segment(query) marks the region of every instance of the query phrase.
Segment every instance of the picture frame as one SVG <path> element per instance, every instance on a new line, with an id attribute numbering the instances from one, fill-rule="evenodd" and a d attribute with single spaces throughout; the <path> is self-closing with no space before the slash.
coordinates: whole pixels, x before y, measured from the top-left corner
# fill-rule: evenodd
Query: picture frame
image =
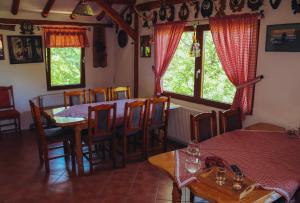
<path id="1" fill-rule="evenodd" d="M 0 60 L 4 60 L 5 59 L 4 54 L 4 48 L 3 35 L 0 34 Z"/>
<path id="2" fill-rule="evenodd" d="M 141 36 L 140 39 L 140 56 L 143 57 L 151 57 L 151 45 L 150 40 L 151 42 L 151 36 L 149 35 L 143 35 L 145 36 Z"/>
<path id="3" fill-rule="evenodd" d="M 38 63 L 43 62 L 43 54 L 42 37 L 40 36 L 34 36 L 30 35 L 32 36 L 7 36 L 9 55 L 10 64 L 15 64 L 34 63 Z"/>
<path id="4" fill-rule="evenodd" d="M 300 52 L 300 23 L 295 23 L 291 24 L 287 24 L 269 25 L 267 27 L 266 38 L 266 42 L 265 51 L 270 52 Z"/>

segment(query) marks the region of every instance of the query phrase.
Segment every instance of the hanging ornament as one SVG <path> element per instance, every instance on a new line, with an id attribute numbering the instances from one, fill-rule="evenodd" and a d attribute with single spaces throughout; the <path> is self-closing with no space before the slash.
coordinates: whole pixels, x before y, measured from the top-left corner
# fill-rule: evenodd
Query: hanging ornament
<path id="1" fill-rule="evenodd" d="M 192 44 L 189 52 L 189 56 L 192 57 L 200 57 L 201 53 L 200 44 L 197 40 L 196 29 L 197 29 L 197 25 L 195 24 L 193 25 L 194 31 L 192 40 Z"/>
<path id="2" fill-rule="evenodd" d="M 239 12 L 244 8 L 245 0 L 230 0 L 230 4 L 229 2 L 230 7 L 233 12 L 237 12 L 237 11 Z"/>
<path id="3" fill-rule="evenodd" d="M 166 10 L 165 6 L 161 6 L 159 12 L 159 17 L 161 21 L 167 20 L 166 19 Z"/>
<path id="4" fill-rule="evenodd" d="M 167 21 L 170 21 L 168 22 L 173 21 L 174 21 L 175 15 L 175 9 L 174 5 L 170 4 L 167 6 L 167 17 L 166 15 Z"/>
<path id="5" fill-rule="evenodd" d="M 183 21 L 187 20 L 189 16 L 189 9 L 187 5 L 185 4 L 187 3 L 183 3 L 180 8 L 179 13 L 179 18 Z"/>
<path id="6" fill-rule="evenodd" d="M 294 14 L 299 13 L 300 11 L 300 4 L 299 0 L 292 0 L 292 9 Z"/>
<path id="7" fill-rule="evenodd" d="M 153 11 L 152 18 L 152 23 L 154 26 L 157 22 L 157 14 L 158 16 L 157 11 Z"/>
<path id="8" fill-rule="evenodd" d="M 247 0 L 247 4 L 249 8 L 253 11 L 255 11 L 259 10 L 259 9 L 262 5 L 263 4 L 263 0 Z"/>
<path id="9" fill-rule="evenodd" d="M 132 23 L 132 14 L 130 12 L 126 14 L 125 19 L 126 23 L 129 25 L 133 24 Z"/>
<path id="10" fill-rule="evenodd" d="M 277 9 L 279 6 L 281 2 L 281 0 L 275 0 L 275 3 L 274 0 L 269 0 L 270 3 L 272 8 L 275 9 Z"/>
<path id="11" fill-rule="evenodd" d="M 210 17 L 213 11 L 213 1 L 211 0 L 205 0 L 202 2 L 201 9 L 201 13 L 204 18 L 206 17 Z"/>
<path id="12" fill-rule="evenodd" d="M 226 4 L 226 0 L 214 0 L 214 6 L 216 11 L 216 15 L 214 16 L 221 17 L 227 15 L 225 14 Z"/>

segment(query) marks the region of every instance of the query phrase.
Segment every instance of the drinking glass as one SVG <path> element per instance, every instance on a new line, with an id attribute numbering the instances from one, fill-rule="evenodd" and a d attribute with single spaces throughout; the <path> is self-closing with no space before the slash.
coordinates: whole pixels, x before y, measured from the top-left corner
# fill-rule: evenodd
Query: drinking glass
<path id="1" fill-rule="evenodd" d="M 216 179 L 216 184 L 220 186 L 224 185 L 226 181 L 226 169 L 223 167 L 219 167 L 217 168 Z"/>
<path id="2" fill-rule="evenodd" d="M 244 175 L 240 172 L 234 172 L 233 181 L 233 189 L 239 191 L 237 190 L 241 190 L 243 185 Z"/>
<path id="3" fill-rule="evenodd" d="M 195 156 L 189 155 L 186 158 L 185 163 L 185 167 L 188 172 L 192 174 L 193 174 L 200 170 L 201 166 L 201 161 L 199 156 Z"/>
<path id="4" fill-rule="evenodd" d="M 200 155 L 200 150 L 197 144 L 197 142 L 193 141 L 189 143 L 187 149 L 188 156 L 189 155 L 199 157 Z"/>

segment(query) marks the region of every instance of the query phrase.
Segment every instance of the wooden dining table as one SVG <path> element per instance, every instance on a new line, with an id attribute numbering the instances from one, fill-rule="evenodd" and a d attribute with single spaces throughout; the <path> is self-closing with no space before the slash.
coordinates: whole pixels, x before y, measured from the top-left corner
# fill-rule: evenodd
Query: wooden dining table
<path id="1" fill-rule="evenodd" d="M 63 127 L 69 127 L 74 129 L 75 145 L 75 151 L 77 163 L 78 173 L 79 176 L 84 175 L 83 162 L 82 145 L 81 132 L 84 128 L 85 130 L 88 126 L 87 122 L 88 110 L 88 106 L 92 106 L 104 104 L 108 104 L 117 103 L 117 120 L 120 124 L 122 122 L 124 114 L 125 103 L 138 100 L 145 100 L 145 98 L 137 98 L 133 99 L 117 100 L 113 101 L 101 102 L 86 104 L 77 105 L 65 107 L 52 108 L 43 110 L 43 115 L 48 119 L 52 121 L 56 126 Z M 171 103 L 170 110 L 178 108 L 179 106 Z"/>
<path id="2" fill-rule="evenodd" d="M 273 190 L 265 189 L 262 187 L 257 187 L 243 198 L 239 200 L 225 193 L 223 193 L 216 189 L 217 185 L 214 187 L 209 186 L 203 182 L 199 181 L 193 181 L 185 186 L 190 189 L 192 193 L 205 199 L 210 202 L 225 203 L 234 203 L 241 202 L 245 203 L 260 202 L 265 202 L 270 199 L 275 200 L 281 197 L 279 193 Z M 150 157 L 148 160 L 152 165 L 165 172 L 166 172 L 173 181 L 173 185 L 172 198 L 173 202 L 181 202 L 181 190 L 178 186 L 176 179 L 175 169 L 176 165 L 176 155 L 175 151 L 169 152 Z M 275 129 L 273 125 L 257 124 L 252 127 L 248 131 L 258 132 L 254 126 L 259 126 L 258 130 L 263 130 L 264 132 L 271 131 L 279 129 L 282 134 L 282 128 L 276 128 Z M 295 140 L 298 142 L 300 140 Z M 201 153 L 201 146 L 200 151 Z M 214 143 L 217 144 L 217 142 Z"/>

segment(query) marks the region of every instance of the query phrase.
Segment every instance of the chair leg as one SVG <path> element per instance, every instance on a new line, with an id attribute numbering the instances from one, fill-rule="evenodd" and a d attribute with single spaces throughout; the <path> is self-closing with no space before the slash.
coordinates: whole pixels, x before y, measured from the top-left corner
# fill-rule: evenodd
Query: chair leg
<path id="1" fill-rule="evenodd" d="M 90 171 L 91 175 L 93 172 L 93 159 L 92 148 L 92 144 L 90 141 L 88 146 L 89 152 L 89 157 Z"/>
<path id="2" fill-rule="evenodd" d="M 22 136 L 22 132 L 21 127 L 20 117 L 17 118 L 18 122 L 18 130 L 19 136 Z"/>
<path id="3" fill-rule="evenodd" d="M 66 162 L 67 161 L 69 160 L 69 155 L 71 154 L 70 150 L 71 152 L 69 144 L 67 139 L 64 139 L 63 141 L 63 145 L 65 157 L 64 157 Z"/>
<path id="4" fill-rule="evenodd" d="M 163 140 L 163 142 L 164 152 L 168 151 L 167 150 L 167 129 L 162 130 L 164 131 Z"/>
<path id="5" fill-rule="evenodd" d="M 127 159 L 127 137 L 126 136 L 128 135 L 123 135 L 123 167 L 127 166 L 126 165 Z"/>
<path id="6" fill-rule="evenodd" d="M 47 150 L 49 149 L 44 150 L 44 154 L 43 152 L 44 156 L 44 161 L 46 173 L 49 174 L 50 172 L 49 162 L 48 151 Z"/>
<path id="7" fill-rule="evenodd" d="M 111 151 L 112 157 L 111 157 L 113 162 L 113 166 L 115 169 L 116 165 L 116 150 L 115 141 L 113 138 L 112 140 L 111 143 L 112 141 L 111 146 Z"/>

